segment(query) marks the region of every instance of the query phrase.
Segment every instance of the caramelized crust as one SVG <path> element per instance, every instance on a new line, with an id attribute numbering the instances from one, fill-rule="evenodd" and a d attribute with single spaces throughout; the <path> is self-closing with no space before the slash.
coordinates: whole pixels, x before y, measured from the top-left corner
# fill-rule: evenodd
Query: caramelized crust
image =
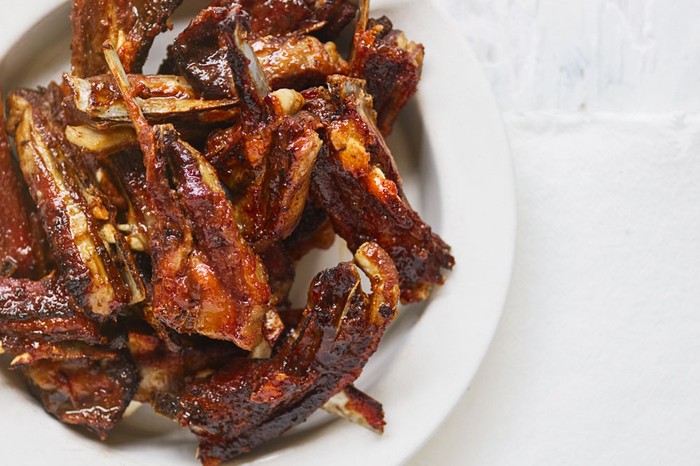
<path id="1" fill-rule="evenodd" d="M 10 119 L 9 126 L 17 145 L 20 165 L 31 194 L 38 207 L 44 229 L 47 233 L 52 253 L 60 272 L 64 274 L 66 287 L 78 304 L 96 318 L 104 320 L 127 305 L 142 301 L 145 297 L 144 288 L 127 245 L 113 223 L 114 208 L 96 186 L 88 168 L 81 157 L 65 138 L 60 102 L 64 98 L 59 88 L 54 85 L 43 91 L 15 91 L 9 95 Z"/>
<path id="2" fill-rule="evenodd" d="M 71 48 L 72 54 L 72 74 L 79 77 L 89 77 L 108 72 L 103 52 L 103 45 L 106 41 L 116 49 L 127 71 L 136 73 L 140 72 L 156 35 L 169 28 L 168 19 L 183 0 L 73 0 L 71 17 L 73 29 Z"/>
<path id="3" fill-rule="evenodd" d="M 235 197 L 235 217 L 245 239 L 261 252 L 271 243 L 288 237 L 299 222 L 307 199 L 313 167 L 322 143 L 317 131 L 320 126 L 319 120 L 308 112 L 300 111 L 305 102 L 300 94 L 292 90 L 280 90 L 270 93 L 257 61 L 246 43 L 240 20 L 237 16 L 234 24 L 227 24 L 227 33 L 223 37 L 227 44 L 227 55 L 235 76 L 234 82 L 241 104 L 241 125 L 216 133 L 207 144 L 207 156 Z"/>
<path id="4" fill-rule="evenodd" d="M 186 334 L 200 334 L 213 338 L 229 340 L 246 349 L 252 349 L 261 339 L 261 320 L 268 307 L 270 294 L 266 273 L 261 261 L 240 237 L 232 212 L 232 208 L 206 160 L 192 148 L 181 141 L 173 128 L 159 126 L 154 129 L 156 142 L 153 154 L 146 157 L 146 180 L 150 190 L 147 199 L 146 218 L 153 271 L 153 300 L 152 323 L 165 335 L 168 328 Z M 172 169 L 177 192 L 172 191 L 167 174 Z"/>
<path id="5" fill-rule="evenodd" d="M 191 223 L 198 251 L 190 255 L 189 276 L 192 298 L 199 297 L 202 315 L 195 327 L 198 333 L 214 338 L 228 339 L 245 349 L 251 349 L 260 341 L 260 326 L 262 318 L 268 307 L 270 292 L 266 272 L 259 257 L 254 253 L 240 236 L 231 205 L 227 198 L 211 165 L 194 149 L 181 141 L 172 127 L 155 127 L 158 147 L 162 155 L 170 161 L 181 205 Z"/>
<path id="6" fill-rule="evenodd" d="M 217 339 L 229 340 L 246 350 L 252 350 L 262 339 L 262 319 L 269 307 L 270 291 L 265 270 L 261 260 L 241 237 L 233 213 L 233 209 L 211 165 L 198 151 L 183 141 L 172 125 L 150 126 L 136 102 L 133 89 L 113 50 L 106 51 L 109 66 L 116 79 L 141 144 L 149 189 L 147 194 L 149 237 L 153 270 L 153 307 L 148 319 L 159 331 L 161 337 L 165 337 L 168 328 L 186 334 L 198 334 Z M 170 186 L 175 183 L 175 192 Z"/>
<path id="7" fill-rule="evenodd" d="M 8 278 L 0 280 L 0 335 L 19 338 L 25 341 L 50 342 L 80 341 L 90 344 L 105 343 L 105 337 L 101 336 L 100 328 L 96 323 L 88 319 L 64 288 L 61 282 L 54 277 L 49 277 L 41 281 Z M 30 350 L 28 348 L 22 348 L 22 352 Z"/>
<path id="8" fill-rule="evenodd" d="M 220 7 L 210 7 L 202 10 L 178 36 L 174 42 L 168 49 L 168 59 L 173 67 L 172 71 L 178 71 L 203 98 L 212 99 L 230 98 L 234 97 L 232 77 L 231 71 L 226 59 L 226 52 L 219 47 L 218 37 L 220 33 L 220 25 L 229 15 L 229 9 Z"/>
<path id="9" fill-rule="evenodd" d="M 263 34 L 254 28 L 261 23 L 258 8 L 249 18 L 252 28 L 249 38 L 253 52 L 271 89 L 289 88 L 301 90 L 311 86 L 323 84 L 328 75 L 348 72 L 348 65 L 338 52 L 334 42 L 323 43 L 317 38 L 286 27 L 268 30 Z M 240 5 L 234 4 L 230 8 L 210 7 L 203 10 L 197 15 L 169 48 L 168 72 L 178 71 L 202 97 L 209 99 L 223 99 L 234 98 L 236 94 L 230 60 L 220 36 L 226 33 L 226 23 L 236 14 L 242 19 Z M 270 2 L 266 2 L 260 7 L 266 9 L 271 7 Z M 289 21 L 294 22 L 293 16 L 288 16 Z M 293 6 L 293 1 L 284 4 Z M 272 17 L 263 17 L 272 21 Z"/>
<path id="10" fill-rule="evenodd" d="M 119 338 L 87 319 L 57 279 L 52 276 L 38 282 L 21 279 L 3 279 L 0 283 L 0 296 L 4 297 L 0 311 L 0 340 L 3 350 L 16 355 L 11 364 L 11 368 L 22 370 L 31 391 L 43 404 L 46 411 L 65 423 L 81 425 L 96 433 L 103 439 L 121 418 L 136 389 L 138 377 L 127 355 L 106 345 L 119 345 Z"/>
<path id="11" fill-rule="evenodd" d="M 111 429 L 117 424 L 135 393 L 138 382 L 138 376 L 135 367 L 126 354 L 121 352 L 114 352 L 110 358 L 99 359 L 81 358 L 62 360 L 40 360 L 23 369 L 31 393 L 42 402 L 46 411 L 64 423 L 84 426 L 104 440 Z"/>
<path id="12" fill-rule="evenodd" d="M 348 64 L 340 55 L 335 44 L 331 42 L 323 43 L 315 37 L 308 35 L 290 34 L 283 36 L 266 36 L 254 41 L 251 45 L 260 63 L 270 87 L 274 90 L 284 88 L 300 90 L 323 84 L 328 76 L 335 74 L 348 74 Z"/>
<path id="13" fill-rule="evenodd" d="M 2 221 L 2 227 L 0 231 L 0 276 L 13 276 L 19 278 L 39 278 L 47 272 L 48 260 L 48 252 L 46 248 L 46 239 L 40 224 L 38 214 L 25 185 L 18 167 L 12 155 L 5 131 L 5 124 L 4 117 L 0 113 L 0 185 L 3 189 L 3 198 L 0 204 L 0 217 Z"/>
<path id="14" fill-rule="evenodd" d="M 394 122 L 400 111 L 415 93 L 421 76 L 424 53 L 423 46 L 407 40 L 403 32 L 399 30 L 394 30 L 391 21 L 384 16 L 376 20 L 360 20 L 355 35 L 351 71 L 352 76 L 366 80 L 367 91 L 374 98 L 374 108 L 377 113 L 378 126 L 384 136 L 391 133 Z"/>
<path id="15" fill-rule="evenodd" d="M 251 17 L 251 31 L 256 38 L 271 35 L 283 35 L 300 31 L 313 31 L 322 38 L 326 40 L 334 39 L 356 15 L 357 7 L 349 0 L 214 0 L 211 6 L 227 6 L 240 5 Z"/>
<path id="16" fill-rule="evenodd" d="M 378 242 L 389 254 L 399 270 L 402 302 L 416 302 L 427 298 L 433 285 L 444 283 L 443 270 L 452 268 L 454 261 L 449 247 L 420 217 L 407 203 L 401 194 L 400 184 L 386 176 L 383 167 L 394 167 L 391 154 L 363 109 L 367 101 L 360 82 L 345 77 L 335 77 L 329 82 L 333 100 L 316 101 L 309 108 L 318 112 L 324 120 L 326 132 L 326 144 L 320 154 L 314 171 L 313 192 L 328 214 L 335 230 L 347 243 L 351 251 L 367 240 Z M 317 99 L 325 94 L 317 93 Z"/>
<path id="17" fill-rule="evenodd" d="M 238 220 L 243 229 L 243 233 L 249 241 L 262 246 L 290 236 L 300 220 L 308 194 L 314 165 L 321 146 L 321 140 L 316 132 L 319 127 L 319 121 L 308 112 L 301 112 L 294 115 L 284 117 L 272 136 L 271 146 L 261 164 L 254 168 L 254 177 L 244 197 L 236 204 Z"/>

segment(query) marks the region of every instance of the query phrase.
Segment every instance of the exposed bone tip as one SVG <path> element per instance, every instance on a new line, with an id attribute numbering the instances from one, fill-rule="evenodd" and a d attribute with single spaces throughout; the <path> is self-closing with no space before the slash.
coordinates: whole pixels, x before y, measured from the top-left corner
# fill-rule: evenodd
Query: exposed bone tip
<path id="1" fill-rule="evenodd" d="M 144 252 L 147 250 L 146 245 L 142 239 L 138 236 L 131 235 L 126 238 L 129 246 L 131 250 L 139 252 Z"/>
<path id="2" fill-rule="evenodd" d="M 333 414 L 368 429 L 377 434 L 381 435 L 384 431 L 384 424 L 383 411 L 380 404 L 365 394 L 351 387 L 339 392 L 328 400 L 323 406 L 322 409 L 329 413 Z M 353 401 L 362 403 L 354 405 Z"/>
<path id="3" fill-rule="evenodd" d="M 32 356 L 28 353 L 24 353 L 17 356 L 11 361 L 10 366 L 24 365 L 29 364 L 33 360 Z"/>
<path id="4" fill-rule="evenodd" d="M 195 379 L 203 379 L 208 377 L 214 373 L 214 369 L 202 369 L 204 370 L 198 371 L 195 375 Z"/>
<path id="5" fill-rule="evenodd" d="M 272 348 L 264 338 L 258 345 L 256 345 L 250 353 L 249 356 L 252 359 L 266 359 L 270 357 L 272 353 Z"/>
<path id="6" fill-rule="evenodd" d="M 124 147 L 135 144 L 136 136 L 133 128 L 122 126 L 118 126 L 102 130 L 96 129 L 88 125 L 80 126 L 67 126 L 65 130 L 66 139 L 74 145 L 95 153 L 101 153 L 108 155 Z"/>
<path id="7" fill-rule="evenodd" d="M 129 404 L 124 412 L 123 417 L 123 418 L 127 418 L 131 416 L 143 406 L 143 403 L 140 402 L 135 400 L 132 400 Z"/>
<path id="8" fill-rule="evenodd" d="M 302 109 L 306 102 L 303 96 L 297 91 L 290 89 L 279 89 L 270 94 L 273 99 L 275 100 L 284 115 L 293 115 L 297 113 Z"/>

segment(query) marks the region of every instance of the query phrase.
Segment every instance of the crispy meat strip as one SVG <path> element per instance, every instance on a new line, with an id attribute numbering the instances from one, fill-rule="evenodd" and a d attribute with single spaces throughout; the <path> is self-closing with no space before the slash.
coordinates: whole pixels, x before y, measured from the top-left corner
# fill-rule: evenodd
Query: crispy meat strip
<path id="1" fill-rule="evenodd" d="M 221 370 L 204 379 L 190 381 L 179 397 L 165 397 L 155 406 L 160 412 L 178 419 L 181 424 L 190 428 L 200 440 L 199 457 L 205 465 L 214 465 L 250 450 L 301 422 L 356 379 L 367 360 L 375 350 L 386 327 L 395 316 L 399 294 L 396 270 L 387 254 L 374 243 L 366 243 L 356 252 L 355 261 L 371 279 L 373 293 L 369 297 L 361 290 L 359 273 L 351 263 L 344 263 L 318 274 L 309 287 L 309 300 L 300 324 L 281 350 L 270 359 L 236 359 Z"/>
<path id="2" fill-rule="evenodd" d="M 204 100 L 199 97 L 185 79 L 179 76 L 159 75 L 137 75 L 131 74 L 128 79 L 135 90 L 135 97 L 147 118 L 153 123 L 178 121 L 202 124 L 211 124 L 234 121 L 238 115 L 236 99 Z M 113 123 L 129 123 L 130 119 L 117 85 L 111 75 L 101 75 L 84 79 L 64 73 L 63 79 L 66 87 L 70 89 L 70 98 L 67 103 L 72 117 L 78 122 L 88 123 L 97 126 Z"/>
<path id="3" fill-rule="evenodd" d="M 348 74 L 348 63 L 340 55 L 334 42 L 323 43 L 313 36 L 298 34 L 291 34 L 283 36 L 266 36 L 252 42 L 252 47 L 261 65 L 270 86 L 273 90 L 277 89 L 286 88 L 301 90 L 324 83 L 327 76 L 335 74 Z"/>
<path id="4" fill-rule="evenodd" d="M 328 400 L 322 407 L 327 412 L 369 429 L 376 433 L 381 434 L 385 426 L 384 415 L 382 404 L 352 385 L 349 385 Z M 279 316 L 283 321 L 282 326 L 289 335 L 296 335 L 296 330 L 300 325 L 304 316 L 304 309 L 295 309 L 286 305 L 280 308 Z M 263 357 L 270 357 L 269 354 Z"/>
<path id="5" fill-rule="evenodd" d="M 167 176 L 168 168 L 167 162 L 158 151 L 155 139 L 155 131 L 145 136 L 154 139 L 141 147 L 144 152 L 145 178 L 144 188 L 132 185 L 133 190 L 142 194 L 138 199 L 144 205 L 141 211 L 144 216 L 152 265 L 152 312 L 146 313 L 146 320 L 158 330 L 160 336 L 168 341 L 168 329 L 172 328 L 178 331 L 185 331 L 183 319 L 194 320 L 191 309 L 197 305 L 191 299 L 188 286 L 189 256 L 194 253 L 194 247 L 191 226 L 185 217 L 170 186 L 170 182 Z M 150 126 L 138 128 L 139 133 L 143 136 L 145 128 L 152 131 Z M 189 327 L 195 327 L 194 323 Z"/>
<path id="6" fill-rule="evenodd" d="M 64 361 L 78 359 L 100 360 L 113 358 L 115 350 L 107 346 L 92 346 L 81 341 L 64 341 L 56 342 L 28 339 L 11 336 L 3 336 L 0 341 L 7 353 L 16 354 L 10 365 L 10 369 L 21 369 L 40 361 Z"/>
<path id="7" fill-rule="evenodd" d="M 376 113 L 373 109 L 372 97 L 366 93 L 364 80 L 354 79 L 343 76 L 335 75 L 328 78 L 327 87 L 312 88 L 305 90 L 302 94 L 306 100 L 305 109 L 320 117 L 326 126 L 339 119 L 337 113 L 344 112 L 351 115 L 366 134 L 364 141 L 366 145 L 366 151 L 370 158 L 370 163 L 379 167 L 387 178 L 395 183 L 400 196 L 405 200 L 401 177 L 392 154 L 376 123 Z"/>
<path id="8" fill-rule="evenodd" d="M 46 274 L 49 261 L 45 235 L 42 229 L 36 208 L 32 202 L 18 166 L 13 158 L 5 131 L 5 119 L 0 111 L 0 184 L 3 188 L 3 201 L 0 205 L 0 217 L 2 221 L 2 228 L 0 232 L 0 277 L 9 276 L 38 279 Z"/>
<path id="9" fill-rule="evenodd" d="M 162 154 L 170 160 L 181 204 L 192 225 L 200 254 L 195 253 L 190 258 L 192 262 L 192 289 L 197 291 L 201 300 L 202 312 L 208 315 L 198 333 L 213 337 L 227 336 L 242 348 L 249 349 L 259 340 L 261 319 L 269 307 L 270 289 L 267 283 L 267 274 L 261 260 L 247 245 L 240 235 L 231 204 L 228 200 L 212 167 L 201 154 L 180 140 L 172 127 L 159 125 L 155 130 Z M 212 330 L 220 335 L 211 335 Z"/>
<path id="10" fill-rule="evenodd" d="M 313 181 L 313 193 L 329 215 L 335 231 L 346 240 L 351 251 L 367 240 L 375 241 L 387 251 L 396 264 L 400 276 L 402 301 L 406 303 L 427 299 L 433 285 L 444 283 L 443 269 L 451 269 L 454 263 L 449 247 L 411 208 L 401 194 L 400 185 L 386 174 L 385 167 L 393 167 L 392 156 L 369 116 L 368 100 L 360 81 L 338 76 L 329 80 L 330 94 L 320 89 L 305 94 L 311 103 L 309 108 L 322 114 L 326 131 L 326 143 L 318 158 Z"/>
<path id="11" fill-rule="evenodd" d="M 263 250 L 270 244 L 290 235 L 300 220 L 308 195 L 312 171 L 322 140 L 318 137 L 319 120 L 309 112 L 300 111 L 305 100 L 294 90 L 280 90 L 270 93 L 257 61 L 245 39 L 239 16 L 231 21 L 222 39 L 226 46 L 229 61 L 234 71 L 236 89 L 241 102 L 241 124 L 215 134 L 208 140 L 206 156 L 216 168 L 221 178 L 231 190 L 235 200 L 235 216 L 245 238 L 259 250 Z"/>
<path id="12" fill-rule="evenodd" d="M 100 327 L 93 321 L 87 318 L 68 293 L 59 279 L 52 275 L 40 281 L 10 278 L 0 279 L 0 335 L 28 340 L 53 342 L 80 341 L 93 345 L 105 343 L 105 338 L 101 336 Z"/>
<path id="13" fill-rule="evenodd" d="M 135 391 L 138 381 L 133 365 L 126 354 L 105 345 L 119 345 L 119 340 L 86 317 L 71 295 L 67 292 L 61 279 L 52 274 L 39 281 L 9 278 L 0 280 L 0 341 L 3 350 L 15 354 L 11 367 L 23 373 L 33 395 L 41 401 L 48 412 L 63 422 L 83 426 L 104 438 L 120 419 Z"/>
<path id="14" fill-rule="evenodd" d="M 106 439 L 108 432 L 121 420 L 123 413 L 135 394 L 138 383 L 138 373 L 127 353 L 115 351 L 110 356 L 97 359 L 79 356 L 74 358 L 58 360 L 45 359 L 34 362 L 22 369 L 32 394 L 42 402 L 46 411 L 64 423 L 83 426 L 96 434 L 102 439 Z"/>
<path id="15" fill-rule="evenodd" d="M 321 28 L 314 33 L 323 40 L 334 40 L 341 32 L 355 17 L 358 9 L 353 0 L 310 0 L 305 3 L 310 4 L 313 11 L 314 20 L 319 24 L 324 24 Z"/>
<path id="16" fill-rule="evenodd" d="M 212 99 L 231 98 L 235 95 L 232 91 L 232 75 L 226 59 L 226 54 L 224 50 L 219 49 L 218 39 L 220 24 L 229 14 L 229 8 L 211 7 L 202 10 L 178 36 L 172 45 L 168 49 L 168 57 L 165 61 L 170 63 L 170 69 L 161 68 L 160 73 L 180 73 L 203 98 Z"/>
<path id="17" fill-rule="evenodd" d="M 385 423 L 384 412 L 382 404 L 367 394 L 358 389 L 353 385 L 349 385 L 328 400 L 321 408 L 327 412 L 366 428 L 378 434 L 383 434 Z M 298 327 L 304 315 L 304 309 L 293 309 L 290 307 L 286 306 L 281 309 L 280 316 L 284 321 L 283 324 L 287 330 Z"/>
<path id="18" fill-rule="evenodd" d="M 21 279 L 0 279 L 0 296 L 4 297 L 0 305 L 0 340 L 3 350 L 15 354 L 11 367 L 23 373 L 33 394 L 41 401 L 48 412 L 63 422 L 84 426 L 104 439 L 108 431 L 115 426 L 132 397 L 139 381 L 133 366 L 126 354 L 107 345 L 119 345 L 119 338 L 111 337 L 93 321 L 89 320 L 64 288 L 61 280 L 51 275 L 40 281 Z"/>
<path id="19" fill-rule="evenodd" d="M 39 91 L 21 90 L 15 91 L 9 95 L 10 118 L 9 127 L 15 138 L 20 166 L 32 196 L 38 207 L 44 229 L 47 233 L 53 256 L 61 273 L 65 278 L 65 286 L 78 304 L 96 318 L 104 320 L 128 305 L 137 303 L 145 299 L 145 290 L 126 243 L 114 224 L 114 209 L 109 201 L 99 190 L 93 180 L 94 170 L 86 166 L 81 156 L 65 138 L 60 102 L 64 98 L 58 86 L 52 85 L 47 89 Z"/>
<path id="20" fill-rule="evenodd" d="M 35 361 L 49 359 L 53 360 L 72 359 L 79 357 L 89 357 L 96 359 L 109 356 L 111 350 L 94 345 L 106 345 L 109 341 L 107 336 L 102 335 L 100 327 L 93 321 L 89 320 L 67 292 L 59 279 L 51 275 L 40 281 L 10 278 L 0 279 L 0 295 L 4 299 L 0 303 L 0 346 L 3 351 L 16 355 L 11 364 L 13 367 L 26 365 Z"/>
<path id="21" fill-rule="evenodd" d="M 230 8 L 212 7 L 204 9 L 197 15 L 169 48 L 169 57 L 166 61 L 172 69 L 162 68 L 162 72 L 177 72 L 185 77 L 198 93 L 207 99 L 227 99 L 235 96 L 233 77 L 226 50 L 218 43 L 222 28 L 229 18 L 241 12 L 240 6 L 236 4 Z M 252 49 L 261 65 L 262 71 L 272 89 L 288 88 L 301 89 L 322 84 L 328 75 L 348 72 L 348 65 L 340 56 L 334 43 L 329 42 L 324 44 L 317 38 L 290 30 L 282 35 L 275 33 L 259 35 L 254 30 L 250 37 Z M 253 27 L 258 23 L 253 19 Z"/>
<path id="22" fill-rule="evenodd" d="M 355 32 L 352 57 L 350 65 L 352 76 L 366 80 L 368 93 L 373 97 L 379 128 L 384 136 L 390 134 L 395 120 L 402 108 L 415 93 L 421 76 L 424 54 L 424 46 L 408 40 L 402 31 L 393 29 L 391 21 L 385 16 L 378 19 L 368 19 L 369 0 L 364 0 L 361 9 L 362 13 Z"/>
<path id="23" fill-rule="evenodd" d="M 146 60 L 150 48 L 157 35 L 170 27 L 168 20 L 177 7 L 181 4 L 182 0 L 73 0 L 71 17 L 73 29 L 71 48 L 72 52 L 72 74 L 79 77 L 88 77 L 106 73 L 108 69 L 103 54 L 103 45 L 106 41 L 115 48 L 126 70 L 130 72 L 138 73 Z"/>
<path id="24" fill-rule="evenodd" d="M 266 275 L 260 260 L 241 239 L 230 211 L 231 207 L 220 187 L 213 193 L 202 174 L 197 160 L 193 160 L 187 148 L 181 146 L 173 129 L 156 127 L 156 149 L 155 164 L 146 159 L 147 180 L 153 189 L 154 182 L 159 183 L 158 193 L 154 193 L 155 201 L 152 210 L 156 215 L 149 232 L 153 264 L 154 316 L 168 327 L 182 333 L 198 333 L 210 337 L 231 340 L 244 349 L 252 349 L 261 338 L 261 321 L 269 299 L 269 288 L 266 283 Z M 184 207 L 179 204 L 170 189 L 164 172 L 170 156 L 178 158 L 180 172 L 179 193 L 187 197 Z M 191 220 L 186 217 L 185 209 L 196 210 L 197 205 L 213 210 L 199 210 Z M 219 181 L 211 178 L 210 172 L 207 181 Z"/>
<path id="25" fill-rule="evenodd" d="M 255 178 L 249 186 L 245 195 L 237 204 L 237 218 L 242 226 L 244 235 L 252 242 L 265 244 L 290 236 L 299 222 L 307 199 L 314 165 L 321 146 L 321 140 L 316 132 L 319 127 L 318 119 L 305 111 L 285 117 L 272 136 L 272 146 L 260 165 L 255 170 Z"/>
<path id="26" fill-rule="evenodd" d="M 201 154 L 182 140 L 172 125 L 149 126 L 133 97 L 133 90 L 113 50 L 105 49 L 107 60 L 115 76 L 137 131 L 144 155 L 150 218 L 147 222 L 153 269 L 153 318 L 163 326 L 185 334 L 200 334 L 212 338 L 232 341 L 242 348 L 250 350 L 262 339 L 262 317 L 269 308 L 270 291 L 265 270 L 261 260 L 240 236 L 232 208 L 213 168 Z M 174 192 L 170 185 L 170 172 L 176 186 Z"/>

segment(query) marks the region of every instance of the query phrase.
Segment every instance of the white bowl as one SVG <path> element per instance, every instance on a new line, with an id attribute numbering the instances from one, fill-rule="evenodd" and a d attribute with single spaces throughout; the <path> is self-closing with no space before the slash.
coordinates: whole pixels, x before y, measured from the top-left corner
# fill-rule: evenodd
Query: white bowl
<path id="1" fill-rule="evenodd" d="M 444 286 L 434 292 L 429 302 L 404 308 L 357 384 L 384 404 L 388 425 L 382 437 L 323 413 L 255 452 L 231 462 L 235 464 L 314 465 L 400 464 L 409 458 L 431 435 L 466 390 L 486 351 L 499 320 L 510 278 L 515 236 L 515 204 L 513 178 L 508 145 L 496 104 L 473 54 L 447 16 L 429 0 L 375 0 L 372 7 L 373 18 L 385 14 L 413 40 L 421 42 L 427 47 L 423 78 L 418 93 L 404 111 L 390 140 L 412 205 L 452 247 L 457 264 Z M 12 455 L 13 464 L 194 465 L 195 439 L 189 432 L 143 409 L 122 423 L 104 444 L 78 429 L 62 425 L 44 413 L 42 408 L 26 391 L 18 377 L 6 371 L 0 377 L 0 436 L 7 447 L 1 455 Z M 6 91 L 16 87 L 46 84 L 68 68 L 70 35 L 69 4 L 52 0 L 28 8 L 19 1 L 5 4 L 0 19 L 0 82 Z M 306 261 L 307 275 L 339 259 L 337 251 L 315 256 Z M 158 39 L 151 54 L 157 65 L 168 42 L 179 28 L 176 20 L 176 30 Z M 177 17 L 182 20 L 206 2 L 186 0 Z M 300 277 L 295 293 L 302 295 L 309 282 Z M 153 62 L 146 70 L 156 70 Z"/>

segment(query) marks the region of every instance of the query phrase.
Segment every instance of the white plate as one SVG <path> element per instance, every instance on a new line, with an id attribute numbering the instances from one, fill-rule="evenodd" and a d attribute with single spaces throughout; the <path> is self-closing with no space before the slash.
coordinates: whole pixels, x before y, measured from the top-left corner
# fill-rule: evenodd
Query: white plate
<path id="1" fill-rule="evenodd" d="M 487 349 L 498 322 L 509 283 L 515 235 L 514 185 L 507 141 L 495 102 L 472 53 L 444 13 L 428 0 L 374 0 L 371 16 L 386 15 L 412 39 L 426 44 L 426 57 L 420 91 L 404 112 L 390 141 L 406 184 L 409 199 L 426 220 L 452 245 L 457 264 L 444 287 L 436 291 L 426 305 L 405 308 L 360 379 L 359 385 L 384 404 L 388 424 L 383 437 L 321 413 L 301 427 L 233 464 L 264 464 L 346 465 L 369 464 L 395 465 L 404 462 L 429 438 L 468 386 Z M 12 455 L 13 464 L 194 465 L 195 439 L 186 431 L 143 410 L 124 422 L 104 444 L 78 430 L 65 426 L 48 417 L 24 389 L 17 376 L 6 372 L 0 375 L 0 438 L 6 447 L 1 455 Z M 69 66 L 69 7 L 60 0 L 49 0 L 29 8 L 20 1 L 4 4 L 0 21 L 0 82 L 6 91 L 19 85 L 43 85 Z M 158 40 L 153 55 L 160 53 L 168 39 Z M 191 10 L 204 2 L 191 0 L 182 9 Z"/>

